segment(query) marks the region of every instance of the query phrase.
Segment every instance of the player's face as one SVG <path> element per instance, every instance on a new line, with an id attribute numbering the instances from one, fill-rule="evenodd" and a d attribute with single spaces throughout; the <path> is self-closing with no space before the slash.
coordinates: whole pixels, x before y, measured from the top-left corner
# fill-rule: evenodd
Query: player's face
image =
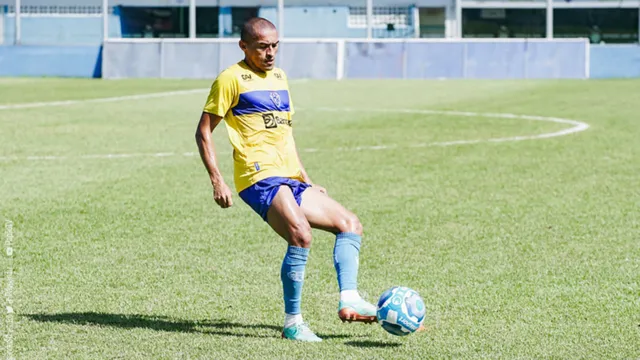
<path id="1" fill-rule="evenodd" d="M 245 53 L 246 59 L 250 62 L 252 66 L 262 71 L 267 71 L 273 69 L 275 65 L 275 60 L 279 45 L 278 34 L 275 29 L 264 29 L 259 31 L 256 39 L 249 43 L 241 42 L 240 46 Z"/>

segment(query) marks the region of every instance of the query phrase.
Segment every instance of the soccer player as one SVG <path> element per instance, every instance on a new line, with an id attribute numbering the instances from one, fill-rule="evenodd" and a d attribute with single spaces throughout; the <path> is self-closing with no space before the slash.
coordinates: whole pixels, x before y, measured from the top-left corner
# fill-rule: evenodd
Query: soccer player
<path id="1" fill-rule="evenodd" d="M 285 316 L 282 338 L 303 341 L 321 341 L 303 320 L 301 312 L 301 298 L 306 264 L 312 240 L 312 228 L 328 231 L 336 235 L 333 259 L 340 291 L 338 314 L 341 321 L 376 322 L 376 306 L 362 299 L 357 290 L 358 259 L 363 229 L 358 218 L 329 196 L 324 188 L 312 182 L 304 168 L 297 151 L 292 131 L 294 109 L 285 72 L 274 66 L 279 43 L 277 30 L 271 22 L 262 18 L 251 18 L 243 27 L 239 44 L 245 55 L 244 59 L 220 73 L 213 83 L 196 131 L 196 140 L 202 160 L 212 183 L 214 200 L 222 209 L 233 205 L 232 194 L 220 173 L 211 133 L 221 121 L 225 123 L 233 150 L 235 187 L 241 199 L 253 209 L 278 234 L 287 241 L 288 246 L 281 268 L 281 279 L 283 287 Z"/>

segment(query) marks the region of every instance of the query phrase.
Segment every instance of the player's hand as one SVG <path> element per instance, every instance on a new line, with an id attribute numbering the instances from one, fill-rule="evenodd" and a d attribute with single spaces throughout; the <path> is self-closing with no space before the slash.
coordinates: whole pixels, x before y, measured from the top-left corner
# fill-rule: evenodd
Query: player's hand
<path id="1" fill-rule="evenodd" d="M 223 182 L 214 186 L 213 193 L 214 201 L 222 208 L 227 208 L 233 205 L 231 189 L 226 185 L 227 184 Z"/>

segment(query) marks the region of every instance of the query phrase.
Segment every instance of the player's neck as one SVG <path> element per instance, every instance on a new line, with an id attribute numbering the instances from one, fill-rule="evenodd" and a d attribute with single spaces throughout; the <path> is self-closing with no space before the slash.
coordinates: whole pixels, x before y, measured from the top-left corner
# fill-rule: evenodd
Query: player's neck
<path id="1" fill-rule="evenodd" d="M 245 58 L 243 61 L 247 67 L 255 73 L 261 75 L 263 75 L 267 73 L 266 71 L 260 69 Z"/>

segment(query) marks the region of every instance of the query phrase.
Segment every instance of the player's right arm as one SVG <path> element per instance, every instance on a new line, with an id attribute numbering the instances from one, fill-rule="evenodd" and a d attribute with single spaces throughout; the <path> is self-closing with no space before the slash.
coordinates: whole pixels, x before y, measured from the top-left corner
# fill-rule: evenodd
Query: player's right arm
<path id="1" fill-rule="evenodd" d="M 222 121 L 222 117 L 205 112 L 203 112 L 200 119 L 195 135 L 200 155 L 204 165 L 208 172 L 213 188 L 214 201 L 221 207 L 226 208 L 232 206 L 232 194 L 230 189 L 226 184 L 222 175 L 219 169 L 215 148 L 211 134 L 218 124 Z"/>
<path id="2" fill-rule="evenodd" d="M 226 208 L 232 205 L 232 197 L 230 188 L 227 186 L 220 172 L 214 145 L 211 134 L 216 127 L 224 118 L 227 113 L 237 102 L 239 96 L 237 80 L 231 72 L 225 71 L 219 75 L 213 83 L 198 125 L 195 136 L 201 158 L 205 167 L 207 170 L 213 187 L 214 199 L 219 206 Z"/>

